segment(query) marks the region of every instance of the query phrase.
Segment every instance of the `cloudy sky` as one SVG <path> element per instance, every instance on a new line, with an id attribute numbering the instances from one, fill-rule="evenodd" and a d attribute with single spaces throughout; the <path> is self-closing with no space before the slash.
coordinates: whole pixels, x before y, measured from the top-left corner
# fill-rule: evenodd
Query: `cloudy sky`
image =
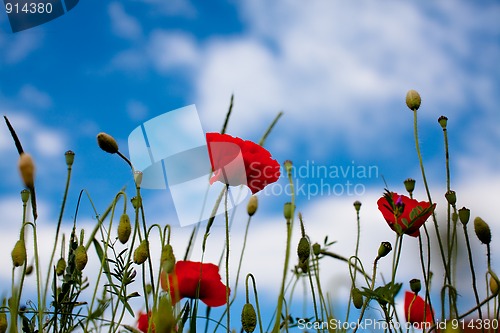
<path id="1" fill-rule="evenodd" d="M 353 255 L 356 225 L 352 203 L 359 199 L 363 204 L 361 213 L 362 231 L 361 256 L 369 267 L 380 242 L 395 239 L 375 205 L 385 186 L 403 193 L 402 181 L 409 177 L 417 179 L 416 197 L 426 200 L 413 139 L 413 116 L 403 100 L 409 88 L 420 92 L 423 104 L 418 112 L 421 146 L 434 201 L 438 203 L 438 219 L 445 222 L 445 168 L 443 134 L 437 120 L 442 114 L 448 117 L 452 187 L 457 191 L 458 205 L 470 207 L 473 217 L 480 215 L 492 226 L 493 248 L 499 249 L 500 224 L 496 210 L 500 196 L 500 109 L 497 102 L 500 89 L 500 5 L 495 1 L 449 1 L 431 2 L 292 0 L 275 1 L 255 0 L 232 1 L 146 0 L 106 1 L 82 0 L 74 9 L 58 19 L 25 31 L 12 34 L 6 13 L 0 10 L 0 112 L 10 118 L 25 148 L 36 159 L 40 233 L 50 241 L 57 218 L 65 180 L 64 152 L 71 148 L 76 154 L 70 197 L 65 217 L 66 230 L 72 226 L 79 190 L 86 188 L 100 213 L 123 186 L 133 187 L 130 171 L 122 161 L 99 150 L 94 136 L 101 130 L 117 138 L 121 149 L 127 156 L 127 139 L 131 131 L 146 121 L 168 111 L 195 103 L 205 132 L 220 131 L 231 97 L 234 93 L 234 110 L 227 133 L 257 142 L 279 110 L 285 112 L 265 144 L 279 162 L 289 159 L 305 173 L 297 174 L 296 185 L 302 185 L 297 202 L 312 240 L 321 242 L 325 235 L 338 242 L 330 249 L 345 256 Z M 287 182 L 281 178 L 277 186 L 261 195 L 261 205 L 252 227 L 243 272 L 255 272 L 260 288 L 276 298 L 278 283 L 274 269 L 283 261 L 285 231 L 280 208 L 289 198 L 279 191 Z M 3 228 L 0 245 L 5 253 L 10 252 L 19 231 L 22 208 L 18 193 L 23 188 L 17 172 L 17 153 L 6 127 L 0 128 L 0 218 Z M 144 191 L 148 223 L 179 224 L 168 191 Z M 416 239 L 407 239 L 403 255 L 408 256 L 400 278 L 402 283 L 422 273 L 414 268 L 418 262 Z M 322 277 L 328 286 L 347 284 L 346 266 L 331 264 Z M 240 209 L 232 229 L 236 254 L 244 228 L 244 209 Z M 181 257 L 190 228 L 174 228 L 174 246 Z M 217 262 L 223 237 L 222 227 L 212 233 L 213 247 L 207 259 Z M 95 215 L 85 199 L 77 219 L 82 226 L 91 224 Z M 484 249 L 473 239 L 479 275 L 484 274 Z M 10 284 L 10 269 L 0 272 L 1 289 Z M 311 174 L 317 165 L 338 173 L 325 175 Z M 331 287 L 331 294 L 344 295 L 341 290 Z M 4 255 L 2 262 L 10 268 L 9 259 Z M 359 175 L 358 170 L 373 170 Z"/>

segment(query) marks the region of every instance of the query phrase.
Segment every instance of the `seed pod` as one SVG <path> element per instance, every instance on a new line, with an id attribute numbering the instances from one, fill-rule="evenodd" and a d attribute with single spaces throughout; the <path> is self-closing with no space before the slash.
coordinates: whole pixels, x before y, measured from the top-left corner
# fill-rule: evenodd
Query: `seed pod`
<path id="1" fill-rule="evenodd" d="M 462 208 L 458 210 L 459 219 L 463 225 L 467 225 L 468 222 L 470 218 L 470 209 L 466 208 L 467 207 L 462 207 Z"/>
<path id="2" fill-rule="evenodd" d="M 119 223 L 117 232 L 119 241 L 123 244 L 124 244 L 128 241 L 131 234 L 131 223 L 128 214 L 125 213 L 121 215 Z"/>
<path id="3" fill-rule="evenodd" d="M 362 309 L 361 308 L 363 305 L 363 296 L 361 292 L 358 288 L 354 287 L 351 291 L 351 295 L 354 306 L 358 309 Z"/>
<path id="4" fill-rule="evenodd" d="M 290 220 L 292 218 L 293 212 L 292 203 L 290 202 L 288 202 L 284 204 L 284 206 L 283 211 L 285 219 Z"/>
<path id="5" fill-rule="evenodd" d="M 421 98 L 418 92 L 414 90 L 410 90 L 407 92 L 406 99 L 406 103 L 409 109 L 413 111 L 414 111 L 418 110 L 421 104 Z"/>
<path id="6" fill-rule="evenodd" d="M 315 256 L 319 256 L 321 249 L 321 248 L 320 244 L 316 243 L 315 242 L 312 246 L 313 253 Z"/>
<path id="7" fill-rule="evenodd" d="M 249 216 L 253 216 L 255 213 L 258 207 L 258 200 L 256 196 L 254 195 L 250 197 L 250 198 L 247 205 L 247 212 Z"/>
<path id="8" fill-rule="evenodd" d="M 166 244 L 162 249 L 161 258 L 160 262 L 161 262 L 162 269 L 168 274 L 172 273 L 174 269 L 176 261 L 176 259 L 174 255 L 172 246 L 170 244 Z"/>
<path id="9" fill-rule="evenodd" d="M 25 262 L 27 257 L 26 248 L 24 240 L 20 239 L 16 243 L 11 253 L 12 261 L 14 266 L 17 267 L 22 266 Z"/>
<path id="10" fill-rule="evenodd" d="M 79 245 L 75 250 L 74 255 L 75 253 L 75 263 L 76 267 L 79 271 L 83 271 L 88 261 L 88 258 L 86 250 L 84 246 L 83 245 Z"/>
<path id="11" fill-rule="evenodd" d="M 379 248 L 378 253 L 378 258 L 380 258 L 384 257 L 392 251 L 392 247 L 391 243 L 387 242 L 382 242 Z"/>
<path id="12" fill-rule="evenodd" d="M 411 178 L 407 178 L 404 182 L 404 184 L 405 188 L 410 195 L 412 194 L 415 188 L 415 184 L 416 182 L 415 180 Z"/>
<path id="13" fill-rule="evenodd" d="M 73 151 L 69 150 L 65 152 L 65 158 L 67 166 L 69 167 L 73 165 L 75 154 Z"/>
<path id="14" fill-rule="evenodd" d="M 309 240 L 305 237 L 302 237 L 299 242 L 297 249 L 297 252 L 299 259 L 300 262 L 306 262 L 310 255 L 310 244 Z"/>
<path id="15" fill-rule="evenodd" d="M 19 162 L 18 164 L 21 177 L 26 187 L 31 188 L 34 186 L 34 182 L 35 166 L 32 158 L 29 154 L 25 153 L 22 153 L 19 158 Z"/>
<path id="16" fill-rule="evenodd" d="M 476 235 L 480 241 L 484 244 L 489 244 L 491 241 L 491 232 L 489 226 L 482 218 L 478 217 L 477 216 L 474 220 L 474 228 Z"/>
<path id="17" fill-rule="evenodd" d="M 448 202 L 451 206 L 455 206 L 457 200 L 456 196 L 456 192 L 452 190 L 450 190 L 445 193 L 445 197 Z"/>
<path id="18" fill-rule="evenodd" d="M 440 116 L 438 119 L 438 121 L 444 131 L 446 129 L 447 125 L 448 118 L 445 116 Z"/>
<path id="19" fill-rule="evenodd" d="M 134 263 L 138 264 L 138 265 L 142 264 L 148 259 L 149 255 L 149 247 L 148 242 L 147 240 L 143 240 L 134 252 Z"/>
<path id="20" fill-rule="evenodd" d="M 411 291 L 412 290 L 416 295 L 421 289 L 421 281 L 418 279 L 413 279 L 409 281 Z"/>
<path id="21" fill-rule="evenodd" d="M 56 275 L 59 276 L 63 275 L 66 268 L 66 263 L 65 259 L 61 257 L 58 261 L 56 265 Z"/>
<path id="22" fill-rule="evenodd" d="M 97 142 L 99 147 L 104 151 L 108 153 L 113 154 L 117 153 L 119 149 L 116 140 L 110 135 L 106 133 L 102 132 L 97 135 Z"/>
<path id="23" fill-rule="evenodd" d="M 242 327 L 244 331 L 248 333 L 252 333 L 254 330 L 256 326 L 256 313 L 252 304 L 250 303 L 246 303 L 243 308 L 242 310 L 241 317 Z"/>
<path id="24" fill-rule="evenodd" d="M 353 204 L 355 208 L 356 211 L 359 212 L 362 205 L 363 204 L 359 201 L 355 201 Z"/>

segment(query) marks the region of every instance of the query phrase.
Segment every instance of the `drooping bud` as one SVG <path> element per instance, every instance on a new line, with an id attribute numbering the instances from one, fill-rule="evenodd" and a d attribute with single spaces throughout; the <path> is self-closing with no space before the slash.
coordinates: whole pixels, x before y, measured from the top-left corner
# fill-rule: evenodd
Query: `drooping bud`
<path id="1" fill-rule="evenodd" d="M 66 163 L 68 167 L 72 166 L 74 162 L 75 153 L 73 151 L 69 150 L 65 152 L 65 157 Z"/>
<path id="2" fill-rule="evenodd" d="M 411 178 L 407 178 L 404 182 L 404 185 L 407 191 L 410 195 L 413 193 L 415 186 L 416 181 L 415 180 Z"/>
<path id="3" fill-rule="evenodd" d="M 31 155 L 30 155 L 26 153 L 22 153 L 19 158 L 19 162 L 18 164 L 21 177 L 26 187 L 31 188 L 34 186 L 34 182 L 35 166 L 32 158 Z"/>
<path id="4" fill-rule="evenodd" d="M 462 208 L 458 210 L 458 215 L 460 220 L 463 225 L 467 225 L 468 221 L 469 223 L 470 215 L 470 211 L 468 208 L 464 207 L 462 207 Z"/>
<path id="5" fill-rule="evenodd" d="M 306 262 L 310 255 L 310 243 L 307 237 L 301 237 L 300 241 L 299 241 L 297 249 L 297 253 L 299 258 L 299 262 Z"/>
<path id="6" fill-rule="evenodd" d="M 484 244 L 489 244 L 491 241 L 491 232 L 489 226 L 482 218 L 478 217 L 477 216 L 474 220 L 474 230 L 479 240 Z"/>
<path id="7" fill-rule="evenodd" d="M 438 121 L 441 126 L 443 130 L 446 130 L 448 118 L 445 116 L 440 116 L 438 119 Z"/>
<path id="8" fill-rule="evenodd" d="M 123 213 L 120 218 L 118 227 L 117 232 L 119 241 L 123 244 L 124 244 L 128 241 L 131 234 L 131 224 L 130 219 L 128 214 L 124 213 Z"/>
<path id="9" fill-rule="evenodd" d="M 382 242 L 378 250 L 378 258 L 380 258 L 384 257 L 392 251 L 392 246 L 390 242 Z"/>
<path id="10" fill-rule="evenodd" d="M 119 149 L 116 140 L 110 135 L 106 133 L 102 132 L 100 132 L 97 136 L 97 142 L 99 147 L 104 151 L 108 153 L 113 154 L 117 153 Z"/>
<path id="11" fill-rule="evenodd" d="M 445 197 L 450 205 L 454 207 L 456 203 L 457 199 L 456 196 L 456 192 L 452 190 L 450 190 L 445 193 Z"/>
<path id="12" fill-rule="evenodd" d="M 419 108 L 421 104 L 421 98 L 418 92 L 414 90 L 410 90 L 407 92 L 406 99 L 406 104 L 410 110 L 415 111 L 417 111 Z"/>
<path id="13" fill-rule="evenodd" d="M 411 291 L 412 290 L 415 294 L 419 294 L 417 293 L 420 292 L 421 288 L 421 281 L 418 279 L 413 279 L 409 281 Z"/>
<path id="14" fill-rule="evenodd" d="M 355 208 L 356 212 L 359 212 L 362 205 L 363 204 L 359 201 L 355 201 L 353 204 Z"/>
<path id="15" fill-rule="evenodd" d="M 252 333 L 254 330 L 256 326 L 257 320 L 255 309 L 251 303 L 246 303 L 243 308 L 242 310 L 241 317 L 241 321 L 243 330 L 248 333 Z"/>
<path id="16" fill-rule="evenodd" d="M 163 270 L 166 274 L 169 274 L 173 272 L 175 266 L 176 260 L 175 255 L 174 255 L 172 246 L 169 244 L 164 245 L 164 246 L 162 250 L 160 262 Z"/>
<path id="17" fill-rule="evenodd" d="M 11 253 L 12 261 L 14 266 L 17 267 L 22 266 L 25 262 L 27 257 L 26 248 L 24 240 L 20 239 L 16 243 Z"/>
<path id="18" fill-rule="evenodd" d="M 283 212 L 285 219 L 290 220 L 292 218 L 293 214 L 293 207 L 291 202 L 288 202 L 284 204 Z"/>
<path id="19" fill-rule="evenodd" d="M 252 195 L 249 200 L 247 206 L 247 212 L 249 216 L 253 216 L 257 210 L 258 206 L 258 200 L 256 196 L 254 195 Z"/>
<path id="20" fill-rule="evenodd" d="M 142 264 L 148 259 L 149 255 L 149 245 L 147 240 L 143 240 L 134 252 L 134 263 L 138 264 L 138 265 Z"/>
<path id="21" fill-rule="evenodd" d="M 80 271 L 83 271 L 88 261 L 88 257 L 86 249 L 84 245 L 80 245 L 75 249 L 74 253 L 75 257 L 75 264 L 76 268 Z"/>
<path id="22" fill-rule="evenodd" d="M 316 243 L 315 243 L 312 245 L 313 253 L 315 256 L 319 256 L 320 252 L 321 252 L 321 248 L 320 244 Z"/>
<path id="23" fill-rule="evenodd" d="M 61 257 L 57 262 L 56 267 L 56 275 L 58 276 L 62 276 L 64 274 L 66 267 L 66 263 L 65 259 Z"/>
<path id="24" fill-rule="evenodd" d="M 360 290 L 356 287 L 354 287 L 351 291 L 351 295 L 354 306 L 358 309 L 362 309 L 361 308 L 363 305 L 363 296 Z"/>

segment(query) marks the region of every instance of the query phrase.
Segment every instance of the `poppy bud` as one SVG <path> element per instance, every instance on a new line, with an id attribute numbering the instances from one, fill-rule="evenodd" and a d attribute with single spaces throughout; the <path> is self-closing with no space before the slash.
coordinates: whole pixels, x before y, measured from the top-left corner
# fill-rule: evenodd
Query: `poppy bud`
<path id="1" fill-rule="evenodd" d="M 387 242 L 382 242 L 380 246 L 379 245 L 378 254 L 378 258 L 380 258 L 384 257 L 392 251 L 392 247 L 391 243 Z"/>
<path id="2" fill-rule="evenodd" d="M 83 271 L 88 261 L 88 258 L 85 246 L 81 245 L 79 245 L 75 250 L 74 254 L 75 256 L 75 264 L 76 268 L 80 271 Z"/>
<path id="3" fill-rule="evenodd" d="M 460 220 L 463 225 L 467 225 L 468 222 L 470 218 L 470 211 L 468 208 L 464 207 L 462 207 L 462 208 L 458 210 L 458 215 Z"/>
<path id="4" fill-rule="evenodd" d="M 25 273 L 27 276 L 31 274 L 33 271 L 33 265 L 30 265 L 26 267 L 26 269 Z"/>
<path id="5" fill-rule="evenodd" d="M 27 203 L 28 199 L 29 201 L 30 192 L 29 190 L 23 189 L 21 192 L 21 198 L 23 203 Z"/>
<path id="6" fill-rule="evenodd" d="M 152 292 L 152 286 L 151 284 L 147 284 L 145 289 L 146 293 L 146 295 L 150 295 Z"/>
<path id="7" fill-rule="evenodd" d="M 404 185 L 407 191 L 410 195 L 413 193 L 415 186 L 416 181 L 415 180 L 411 178 L 407 178 L 404 182 Z"/>
<path id="8" fill-rule="evenodd" d="M 116 140 L 110 135 L 106 133 L 102 132 L 100 132 L 97 136 L 97 142 L 99 147 L 104 151 L 108 153 L 113 154 L 117 153 L 119 149 Z"/>
<path id="9" fill-rule="evenodd" d="M 135 196 L 131 198 L 131 202 L 135 210 L 136 209 L 137 209 L 141 207 L 142 203 L 142 201 L 140 197 Z"/>
<path id="10" fill-rule="evenodd" d="M 0 312 L 0 333 L 5 333 L 7 330 L 8 324 L 7 317 L 5 312 Z"/>
<path id="11" fill-rule="evenodd" d="M 148 259 L 149 255 L 149 247 L 148 242 L 147 240 L 143 240 L 134 252 L 134 263 L 138 264 L 138 265 L 142 264 Z"/>
<path id="12" fill-rule="evenodd" d="M 131 234 L 131 223 L 128 214 L 124 213 L 123 213 L 120 218 L 120 219 L 117 232 L 119 241 L 123 244 L 125 244 L 128 240 Z"/>
<path id="13" fill-rule="evenodd" d="M 355 208 L 356 212 L 359 212 L 362 205 L 363 204 L 359 201 L 355 201 L 353 204 Z"/>
<path id="14" fill-rule="evenodd" d="M 34 180 L 35 166 L 32 158 L 29 154 L 25 153 L 21 153 L 19 160 L 18 166 L 20 171 L 21 177 L 26 187 L 31 188 L 34 186 Z"/>
<path id="15" fill-rule="evenodd" d="M 313 251 L 313 253 L 315 256 L 319 256 L 321 249 L 321 248 L 320 244 L 316 243 L 314 243 L 312 247 Z"/>
<path id="16" fill-rule="evenodd" d="M 444 131 L 446 129 L 447 125 L 448 118 L 445 116 L 440 116 L 438 119 L 438 121 Z"/>
<path id="17" fill-rule="evenodd" d="M 258 207 L 258 200 L 256 196 L 254 195 L 252 195 L 249 200 L 247 206 L 247 212 L 249 216 L 253 216 L 255 213 Z"/>
<path id="18" fill-rule="evenodd" d="M 497 280 L 492 276 L 490 276 L 489 284 L 490 290 L 494 296 L 495 295 L 498 294 L 500 287 Z"/>
<path id="19" fill-rule="evenodd" d="M 474 230 L 479 240 L 484 244 L 489 244 L 491 241 L 491 232 L 489 226 L 482 218 L 478 217 L 477 216 L 474 220 Z"/>
<path id="20" fill-rule="evenodd" d="M 301 237 L 297 248 L 297 252 L 299 259 L 300 262 L 306 262 L 310 255 L 310 244 L 309 240 L 305 237 Z"/>
<path id="21" fill-rule="evenodd" d="M 290 202 L 288 202 L 284 204 L 284 209 L 283 211 L 285 219 L 290 220 L 292 218 L 293 212 L 292 203 Z"/>
<path id="22" fill-rule="evenodd" d="M 409 109 L 413 111 L 414 111 L 418 110 L 421 104 L 421 98 L 418 92 L 414 90 L 410 90 L 407 92 L 406 99 L 406 103 Z"/>
<path id="23" fill-rule="evenodd" d="M 166 244 L 163 248 L 162 250 L 160 262 L 161 262 L 162 269 L 168 274 L 172 273 L 174 269 L 176 261 L 176 259 L 174 255 L 172 246 L 170 244 Z"/>
<path id="24" fill-rule="evenodd" d="M 56 275 L 59 276 L 63 275 L 66 268 L 66 263 L 65 259 L 61 257 L 58 261 L 56 265 Z"/>
<path id="25" fill-rule="evenodd" d="M 358 288 L 354 287 L 351 291 L 351 295 L 354 306 L 358 309 L 362 309 L 361 308 L 363 305 L 363 296 L 361 292 Z"/>
<path id="26" fill-rule="evenodd" d="M 418 279 L 413 279 L 409 281 L 411 291 L 412 290 L 416 295 L 421 289 L 421 281 Z"/>
<path id="27" fill-rule="evenodd" d="M 20 239 L 16 243 L 11 253 L 11 256 L 13 264 L 16 267 L 22 266 L 25 262 L 27 257 L 26 248 L 24 240 Z"/>
<path id="28" fill-rule="evenodd" d="M 452 190 L 450 190 L 445 193 L 445 197 L 450 205 L 454 207 L 456 203 L 457 198 L 456 197 L 456 192 Z"/>
<path id="29" fill-rule="evenodd" d="M 73 151 L 69 150 L 65 152 L 65 157 L 66 163 L 68 167 L 73 165 L 75 154 Z"/>
<path id="30" fill-rule="evenodd" d="M 250 303 L 246 303 L 243 308 L 242 310 L 241 317 L 242 327 L 244 331 L 248 333 L 252 333 L 254 330 L 256 326 L 257 319 L 256 317 L 256 313 L 252 304 Z"/>

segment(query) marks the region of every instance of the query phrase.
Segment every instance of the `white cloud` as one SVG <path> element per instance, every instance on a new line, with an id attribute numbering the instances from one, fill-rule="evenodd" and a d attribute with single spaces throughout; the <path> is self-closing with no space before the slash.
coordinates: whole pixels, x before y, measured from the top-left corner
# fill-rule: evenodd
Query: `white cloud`
<path id="1" fill-rule="evenodd" d="M 122 38 L 129 39 L 133 40 L 141 37 L 142 33 L 142 29 L 140 23 L 132 16 L 125 12 L 122 4 L 118 2 L 113 2 L 108 5 L 108 13 L 111 19 L 112 31 L 118 36 Z"/>
<path id="2" fill-rule="evenodd" d="M 27 84 L 22 87 L 19 93 L 19 97 L 21 101 L 25 102 L 26 104 L 31 105 L 42 108 L 48 108 L 52 106 L 52 98 L 46 93 L 40 90 L 34 86 Z"/>
<path id="3" fill-rule="evenodd" d="M 179 16 L 189 18 L 194 18 L 198 15 L 196 9 L 193 5 L 190 0 L 173 0 L 166 2 L 162 0 L 140 0 L 153 6 L 155 13 L 160 13 L 164 15 L 171 16 Z"/>
<path id="4" fill-rule="evenodd" d="M 43 30 L 37 29 L 35 30 L 31 30 L 21 33 L 12 34 L 6 39 L 7 41 L 3 43 L 2 50 L 2 58 L 4 58 L 5 63 L 10 65 L 18 63 L 24 60 L 31 53 L 39 47 L 43 42 L 44 37 Z"/>
<path id="5" fill-rule="evenodd" d="M 168 70 L 177 69 L 180 67 L 190 67 L 196 64 L 200 60 L 199 53 L 197 46 L 193 37 L 187 34 L 181 32 L 157 30 L 151 33 L 147 52 L 155 68 L 161 72 Z"/>
<path id="6" fill-rule="evenodd" d="M 143 103 L 139 101 L 135 100 L 132 100 L 128 102 L 126 107 L 127 113 L 132 120 L 141 121 L 145 120 L 148 114 L 148 110 L 147 106 Z"/>

